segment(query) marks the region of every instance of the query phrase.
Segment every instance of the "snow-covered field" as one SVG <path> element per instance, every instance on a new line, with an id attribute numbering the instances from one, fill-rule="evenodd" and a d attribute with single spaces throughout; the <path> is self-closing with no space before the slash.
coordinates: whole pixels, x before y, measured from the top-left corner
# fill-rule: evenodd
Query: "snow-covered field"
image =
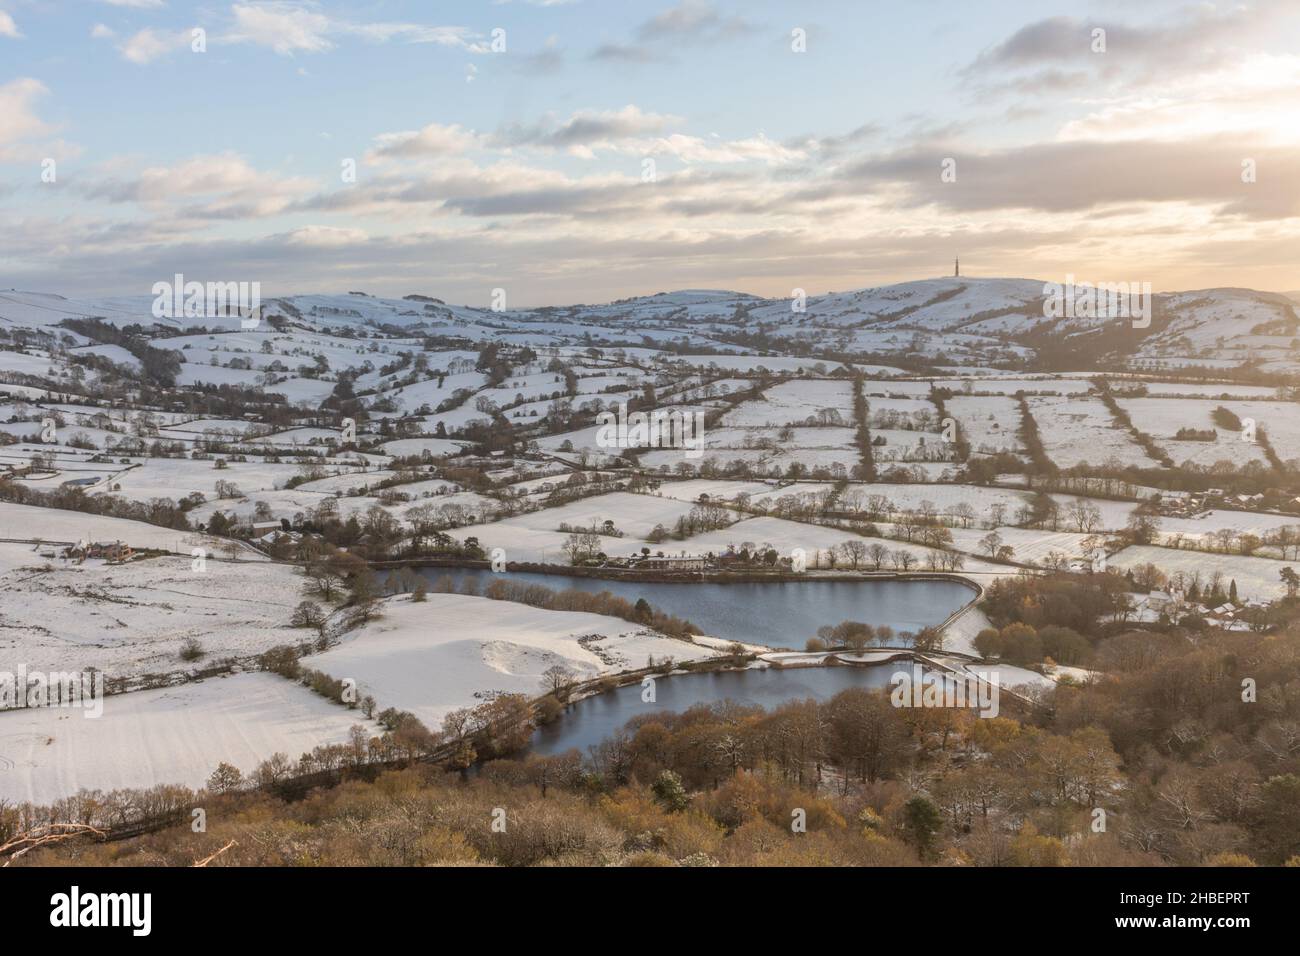
<path id="1" fill-rule="evenodd" d="M 1230 529 L 1241 534 L 1252 534 L 1263 537 L 1267 532 L 1283 527 L 1300 527 L 1300 517 L 1289 515 L 1269 514 L 1224 510 L 1210 510 L 1189 518 L 1171 517 L 1160 517 L 1159 529 L 1164 538 L 1179 535 L 1191 538 L 1201 538 L 1225 529 Z"/>
<path id="2" fill-rule="evenodd" d="M 270 463 L 255 460 L 245 461 L 229 461 L 225 468 L 217 469 L 212 461 L 196 460 L 185 458 L 133 458 L 131 467 L 114 476 L 110 488 L 96 488 L 137 501 L 146 501 L 159 497 L 177 499 L 195 492 L 214 499 L 216 482 L 221 481 L 232 484 L 245 493 L 255 493 L 282 487 L 300 472 L 300 467 L 292 464 Z M 327 470 L 343 470 L 349 466 L 326 465 Z"/>
<path id="3" fill-rule="evenodd" d="M 1054 552 L 1067 558 L 1076 558 L 1085 554 L 1081 543 L 1090 535 L 1062 531 L 1052 532 L 1018 528 L 1002 527 L 996 530 L 1003 544 L 1013 548 L 1012 561 L 1028 564 L 1041 564 Z M 954 547 L 969 554 L 987 556 L 980 542 L 989 532 L 982 529 L 958 529 L 952 529 Z"/>
<path id="4" fill-rule="evenodd" d="M 246 673 L 178 686 L 106 697 L 102 716 L 89 719 L 82 710 L 69 708 L 33 708 L 0 712 L 0 800 L 49 803 L 84 789 L 104 791 L 172 783 L 199 788 L 222 761 L 247 773 L 278 751 L 293 759 L 319 745 L 344 743 L 353 725 L 364 724 L 371 736 L 380 732 L 357 711 L 347 709 L 281 677 L 266 673 Z"/>
<path id="5" fill-rule="evenodd" d="M 615 530 L 623 532 L 623 536 L 601 536 L 601 546 L 609 556 L 625 557 L 639 552 L 643 546 L 660 551 L 670 543 L 652 544 L 644 539 L 660 523 L 670 531 L 678 518 L 689 513 L 694 503 L 673 498 L 617 492 L 580 500 L 560 507 L 541 510 L 453 532 L 459 539 L 474 535 L 485 548 L 503 548 L 507 561 L 569 564 L 569 559 L 563 549 L 571 533 L 559 531 L 561 523 L 577 528 L 589 528 L 593 522 L 600 526 L 607 520 L 613 521 Z"/>
<path id="6" fill-rule="evenodd" d="M 715 656 L 715 650 L 666 637 L 618 618 L 580 612 L 549 611 L 512 602 L 452 594 L 430 593 L 425 604 L 404 597 L 385 600 L 383 617 L 350 634 L 343 644 L 304 659 L 304 664 L 340 679 L 353 678 L 363 694 L 373 695 L 382 707 L 393 706 L 410 711 L 431 727 L 438 727 L 448 711 L 481 703 L 493 691 L 538 695 L 543 692 L 543 673 L 554 664 L 569 668 L 579 679 L 645 666 L 648 657 L 693 660 Z"/>
<path id="7" fill-rule="evenodd" d="M 17 504 L 0 500 L 0 537 L 17 539 L 67 543 L 120 541 L 137 549 L 153 549 L 188 555 L 197 547 L 205 548 L 210 553 L 225 554 L 232 542 L 192 532 L 177 531 L 133 520 Z M 252 551 L 236 545 L 234 555 L 243 561 L 261 561 L 263 557 Z"/>
<path id="8" fill-rule="evenodd" d="M 1037 423 L 1040 436 L 1048 456 L 1059 468 L 1068 468 L 1080 464 L 1100 465 L 1109 462 L 1153 468 L 1156 464 L 1145 452 L 1113 419 L 1105 405 L 1097 398 L 1059 398 L 1039 396 L 1028 398 L 1029 408 Z"/>
<path id="9" fill-rule="evenodd" d="M 694 502 L 705 496 L 712 499 L 734 500 L 737 495 L 746 494 L 751 496 L 773 491 L 772 486 L 762 482 L 701 479 L 690 479 L 682 481 L 666 481 L 662 483 L 657 493 L 665 497 L 672 497 L 681 501 Z"/>
<path id="10" fill-rule="evenodd" d="M 1252 461 L 1266 464 L 1268 458 L 1259 444 L 1243 440 L 1241 432 L 1218 427 L 1211 416 L 1212 411 L 1222 403 L 1188 398 L 1135 398 L 1116 400 L 1127 411 L 1136 428 L 1151 435 L 1159 446 L 1167 452 L 1175 464 L 1181 466 L 1188 461 L 1201 466 L 1211 466 L 1224 461 L 1231 467 L 1238 467 Z M 1215 441 L 1179 440 L 1175 436 L 1182 429 L 1211 432 L 1217 436 Z"/>
<path id="11" fill-rule="evenodd" d="M 80 566 L 31 554 L 29 562 L 17 551 L 26 545 L 4 545 L 0 568 L 11 566 L 0 575 L 0 671 L 12 672 L 23 663 L 33 670 L 83 670 L 92 666 L 114 677 L 187 671 L 225 658 L 255 655 L 278 644 L 297 643 L 306 632 L 288 627 L 293 608 L 301 601 L 302 576 L 290 567 L 262 562 L 230 562 L 209 557 L 199 571 L 191 557 L 161 557 L 113 565 L 91 560 Z M 185 640 L 197 640 L 205 656 L 190 664 L 179 659 Z"/>
<path id="12" fill-rule="evenodd" d="M 762 401 L 748 401 L 742 403 L 724 415 L 722 424 L 735 427 L 777 426 L 801 423 L 816 416 L 821 409 L 835 409 L 846 423 L 851 423 L 853 405 L 852 382 L 840 380 L 792 380 L 775 385 L 767 390 Z"/>
<path id="13" fill-rule="evenodd" d="M 954 396 L 946 401 L 945 406 L 960 424 L 971 449 L 971 454 L 994 454 L 1000 452 L 1017 452 L 1023 449 L 1017 433 L 1020 423 L 1020 413 L 1018 403 L 1012 398 L 1001 396 Z"/>
<path id="14" fill-rule="evenodd" d="M 1186 549 L 1178 550 L 1155 546 L 1130 546 L 1111 556 L 1107 565 L 1121 570 L 1152 563 L 1170 576 L 1181 573 L 1188 577 L 1198 574 L 1203 587 L 1217 571 L 1222 575 L 1225 591 L 1230 580 L 1236 580 L 1240 599 L 1273 600 L 1285 595 L 1286 589 L 1279 576 L 1282 568 L 1290 566 L 1300 574 L 1300 562 L 1288 562 L 1260 557 L 1215 554 Z"/>

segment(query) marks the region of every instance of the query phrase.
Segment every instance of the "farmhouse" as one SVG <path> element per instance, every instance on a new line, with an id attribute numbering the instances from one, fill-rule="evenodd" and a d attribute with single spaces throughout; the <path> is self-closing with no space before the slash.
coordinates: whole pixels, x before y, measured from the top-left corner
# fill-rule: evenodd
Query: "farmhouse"
<path id="1" fill-rule="evenodd" d="M 66 548 L 62 556 L 66 558 L 79 560 L 91 559 L 100 559 L 116 563 L 128 561 L 134 556 L 135 552 L 131 547 L 119 541 L 113 542 L 97 542 L 84 545 L 74 545 Z"/>

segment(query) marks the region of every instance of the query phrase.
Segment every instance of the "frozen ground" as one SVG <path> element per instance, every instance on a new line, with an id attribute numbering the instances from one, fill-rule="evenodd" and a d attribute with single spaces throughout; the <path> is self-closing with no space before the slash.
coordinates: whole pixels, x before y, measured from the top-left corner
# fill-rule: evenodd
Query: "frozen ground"
<path id="1" fill-rule="evenodd" d="M 481 703 L 491 692 L 510 692 L 536 696 L 543 692 L 543 671 L 556 664 L 569 668 L 579 679 L 645 666 L 648 656 L 682 661 L 712 657 L 716 651 L 664 636 L 621 619 L 589 613 L 550 611 L 512 602 L 452 594 L 430 593 L 426 603 L 416 603 L 405 597 L 388 599 L 383 603 L 383 617 L 350 634 L 343 644 L 303 660 L 305 664 L 340 678 L 354 678 L 364 694 L 374 695 L 381 707 L 394 706 L 410 711 L 434 729 L 449 711 Z"/>
<path id="2" fill-rule="evenodd" d="M 1069 398 L 1047 397 L 1032 397 L 1027 400 L 1048 456 L 1061 469 L 1080 464 L 1101 465 L 1110 462 L 1141 467 L 1155 467 L 1157 463 L 1123 430 L 1115 425 L 1113 418 L 1100 399 L 1087 397 Z"/>
<path id="3" fill-rule="evenodd" d="M 234 544 L 232 555 L 243 561 L 263 561 L 264 557 L 227 539 L 220 539 L 194 532 L 177 531 L 133 520 L 18 504 L 0 500 L 0 537 L 15 539 L 71 543 L 120 541 L 137 549 L 153 549 L 188 555 L 198 546 L 212 553 L 225 554 Z"/>
<path id="4" fill-rule="evenodd" d="M 1217 571 L 1222 574 L 1224 591 L 1232 580 L 1236 581 L 1240 598 L 1270 601 L 1286 595 L 1286 588 L 1279 576 L 1282 568 L 1290 566 L 1300 574 L 1300 562 L 1290 562 L 1260 557 L 1215 554 L 1187 549 L 1179 550 L 1155 546 L 1130 546 L 1108 558 L 1108 566 L 1122 570 L 1151 563 L 1170 576 L 1182 572 L 1187 578 L 1198 574 L 1203 587 Z"/>
<path id="5" fill-rule="evenodd" d="M 83 670 L 92 666 L 115 677 L 187 671 L 224 658 L 257 654 L 279 644 L 298 642 L 306 632 L 288 627 L 293 609 L 301 599 L 302 576 L 284 565 L 208 559 L 200 572 L 190 557 L 163 557 L 110 565 L 94 560 L 78 566 L 38 558 L 28 563 L 11 550 L 25 546 L 8 544 L 0 552 L 0 566 L 10 565 L 0 576 L 0 671 L 12 671 L 22 663 L 34 670 Z M 188 639 L 197 640 L 205 656 L 192 664 L 180 660 L 181 646 Z"/>
<path id="6" fill-rule="evenodd" d="M 293 759 L 319 745 L 346 742 L 351 726 L 363 724 L 373 736 L 380 730 L 359 714 L 313 693 L 304 687 L 269 673 L 246 673 L 168 688 L 107 697 L 102 716 L 90 719 L 78 708 L 37 708 L 0 712 L 0 800 L 48 803 L 85 789 L 103 791 L 174 783 L 199 788 L 219 763 L 226 762 L 247 773 L 278 751 Z"/>

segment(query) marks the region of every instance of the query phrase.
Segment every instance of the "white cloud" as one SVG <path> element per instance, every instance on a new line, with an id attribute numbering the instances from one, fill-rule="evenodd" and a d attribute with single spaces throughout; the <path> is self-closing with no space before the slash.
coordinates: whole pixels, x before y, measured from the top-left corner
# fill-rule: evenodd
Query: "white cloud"
<path id="1" fill-rule="evenodd" d="M 19 38 L 22 36 L 17 27 L 11 15 L 4 11 L 0 11 L 0 37 Z"/>
<path id="2" fill-rule="evenodd" d="M 49 131 L 49 127 L 34 114 L 33 101 L 40 96 L 49 93 L 48 89 L 39 81 L 31 78 L 20 78 L 0 86 L 0 145 L 8 144 L 35 135 L 40 135 Z"/>
<path id="3" fill-rule="evenodd" d="M 487 49 L 475 41 L 475 35 L 465 28 L 450 26 L 430 26 L 402 23 L 355 23 L 330 17 L 313 4 L 282 0 L 276 2 L 256 4 L 240 3 L 233 4 L 234 28 L 224 39 L 229 42 L 248 43 L 269 48 L 281 55 L 328 52 L 335 47 L 335 37 L 354 36 L 373 42 L 400 40 L 410 43 L 425 43 L 465 49 L 482 53 Z"/>
<path id="4" fill-rule="evenodd" d="M 1063 124 L 1057 138 L 1063 141 L 1110 141 L 1134 139 L 1171 141 L 1190 140 L 1210 135 L 1235 137 L 1245 143 L 1295 144 L 1300 135 L 1300 55 L 1280 54 L 1253 54 L 1229 66 L 1194 74 L 1165 78 L 1155 92 L 1142 88 L 1092 103 L 1092 112 Z"/>
<path id="5" fill-rule="evenodd" d="M 296 52 L 324 52 L 334 48 L 327 36 L 332 30 L 330 17 L 295 4 L 276 3 L 264 5 L 235 4 L 231 9 L 235 19 L 234 31 L 227 39 L 237 42 L 247 42 L 268 47 L 283 55 L 291 55 Z"/>
<path id="6" fill-rule="evenodd" d="M 39 145 L 31 140 L 51 134 L 53 128 L 37 116 L 34 107 L 35 101 L 50 92 L 41 82 L 32 78 L 19 78 L 0 86 L 0 161 L 23 161 L 50 155 L 52 148 L 50 144 Z"/>
<path id="7" fill-rule="evenodd" d="M 761 133 L 757 136 L 739 140 L 724 141 L 719 139 L 707 140 L 699 137 L 677 134 L 646 141 L 623 144 L 622 151 L 650 154 L 670 154 L 687 163 L 736 163 L 758 161 L 773 165 L 798 161 L 806 158 L 806 153 L 774 141 Z"/>
<path id="8" fill-rule="evenodd" d="M 292 245 L 320 248 L 330 248 L 362 243 L 369 238 L 367 233 L 362 229 L 333 227 L 320 225 L 309 225 L 291 231 L 283 236 L 284 241 Z"/>
<path id="9" fill-rule="evenodd" d="M 680 121 L 680 117 L 643 111 L 633 103 L 617 110 L 579 110 L 561 123 L 549 118 L 531 126 L 515 125 L 499 131 L 493 138 L 493 144 L 507 148 L 525 146 L 565 150 L 590 159 L 596 149 L 613 149 L 630 138 L 660 132 L 668 125 Z"/>
<path id="10" fill-rule="evenodd" d="M 145 28 L 123 41 L 117 48 L 126 60 L 141 65 L 147 64 L 167 54 L 183 48 L 188 48 L 192 41 L 191 30 L 175 31 L 161 31 L 150 28 Z"/>
<path id="11" fill-rule="evenodd" d="M 164 0 L 100 0 L 100 2 L 113 6 L 137 9 L 154 9 L 161 8 L 165 6 Z"/>
<path id="12" fill-rule="evenodd" d="M 228 153 L 200 155 L 173 165 L 148 167 L 132 177 L 109 179 L 87 185 L 83 191 L 90 198 L 116 203 L 139 203 L 147 205 L 162 205 L 189 200 L 194 204 L 179 211 L 182 216 L 203 216 L 232 219 L 258 218 L 279 213 L 296 199 L 309 193 L 317 184 L 305 178 L 280 176 L 257 169 L 240 156 Z"/>
<path id="13" fill-rule="evenodd" d="M 472 130 L 467 130 L 457 124 L 445 125 L 432 123 L 419 130 L 381 134 L 375 138 L 375 145 L 366 155 L 366 162 L 374 163 L 390 158 L 412 158 L 453 155 L 462 153 L 481 145 L 481 137 Z"/>

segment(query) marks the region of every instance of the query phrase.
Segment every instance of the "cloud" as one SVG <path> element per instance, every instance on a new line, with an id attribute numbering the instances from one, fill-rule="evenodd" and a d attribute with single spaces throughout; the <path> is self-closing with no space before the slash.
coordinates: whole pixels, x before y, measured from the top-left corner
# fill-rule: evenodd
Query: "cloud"
<path id="1" fill-rule="evenodd" d="M 646 47 L 631 44 L 603 43 L 590 54 L 589 59 L 628 63 L 646 63 L 661 60 L 662 57 Z"/>
<path id="2" fill-rule="evenodd" d="M 0 162 L 23 162 L 71 156 L 80 152 L 80 148 L 58 140 L 45 139 L 56 132 L 56 128 L 38 117 L 35 107 L 37 100 L 49 94 L 48 87 L 34 78 L 22 77 L 0 85 Z"/>
<path id="3" fill-rule="evenodd" d="M 1114 84 L 1140 82 L 1164 83 L 1184 73 L 1198 73 L 1218 69 L 1239 60 L 1246 49 L 1280 43 L 1283 49 L 1290 47 L 1282 37 L 1293 36 L 1300 13 L 1290 0 L 1256 0 L 1227 6 L 1200 4 L 1184 7 L 1154 23 L 1139 24 L 1064 16 L 1049 17 L 1024 25 L 1002 41 L 985 50 L 960 71 L 967 78 L 1002 74 L 1019 76 L 1003 88 L 1004 92 L 1049 94 L 1081 84 L 1084 75 Z M 1093 51 L 1094 31 L 1104 32 L 1104 52 Z M 982 87 L 973 91 L 976 96 L 986 93 Z"/>
<path id="4" fill-rule="evenodd" d="M 708 0 L 684 0 L 679 4 L 643 22 L 637 30 L 638 37 L 645 41 L 672 40 L 687 42 L 708 42 L 747 34 L 755 29 L 752 24 L 740 17 L 723 16 Z"/>
<path id="5" fill-rule="evenodd" d="M 0 86 L 0 145 L 48 132 L 49 127 L 36 116 L 33 109 L 33 103 L 39 97 L 49 93 L 48 88 L 34 78 L 20 78 Z"/>
<path id="6" fill-rule="evenodd" d="M 790 163 L 804 158 L 806 154 L 802 149 L 785 145 L 772 140 L 760 133 L 756 136 L 738 140 L 705 139 L 698 137 L 676 134 L 643 142 L 633 147 L 631 151 L 649 154 L 671 154 L 684 162 L 693 163 L 739 163 L 757 161 L 773 164 Z"/>
<path id="7" fill-rule="evenodd" d="M 837 155 L 865 141 L 879 137 L 884 131 L 884 127 L 874 122 L 867 122 L 846 133 L 822 136 L 808 135 L 787 139 L 784 144 L 793 150 L 817 152 L 827 157 Z"/>
<path id="8" fill-rule="evenodd" d="M 125 60 L 140 65 L 146 65 L 162 57 L 179 50 L 189 48 L 193 40 L 192 31 L 188 29 L 179 31 L 166 31 L 144 28 L 119 44 L 118 49 Z"/>
<path id="9" fill-rule="evenodd" d="M 288 233 L 270 237 L 270 241 L 282 240 L 288 244 L 316 248 L 333 248 L 349 246 L 365 242 L 369 236 L 364 230 L 316 225 L 310 225 L 293 230 Z"/>
<path id="10" fill-rule="evenodd" d="M 1255 53 L 1223 68 L 1166 78 L 1160 85 L 1160 96 L 1151 95 L 1142 87 L 1089 102 L 1089 112 L 1063 122 L 1057 135 L 1060 140 L 1123 140 L 1136 139 L 1176 141 L 1201 139 L 1211 129 L 1217 137 L 1238 139 L 1243 145 L 1261 142 L 1300 145 L 1300 55 Z"/>
<path id="11" fill-rule="evenodd" d="M 335 18 L 322 12 L 316 4 L 284 1 L 254 4 L 238 2 L 232 6 L 234 22 L 231 32 L 222 38 L 227 42 L 249 43 L 269 48 L 281 55 L 300 53 L 322 53 L 334 49 L 336 37 L 352 36 L 378 43 L 400 40 L 410 43 L 432 44 L 469 50 L 473 52 L 485 52 L 486 48 L 471 31 L 462 27 L 380 22 L 358 23 Z"/>
<path id="12" fill-rule="evenodd" d="M 326 52 L 334 47 L 328 36 L 335 29 L 329 17 L 297 4 L 273 3 L 264 5 L 236 4 L 231 8 L 235 22 L 233 30 L 225 39 L 232 42 L 246 42 L 268 47 L 283 55 L 291 55 L 295 52 Z"/>
<path id="13" fill-rule="evenodd" d="M 375 145 L 366 154 L 366 161 L 372 163 L 395 158 L 411 159 L 455 155 L 462 153 L 481 145 L 481 137 L 471 130 L 467 130 L 457 124 L 446 125 L 431 123 L 420 130 L 382 134 L 374 139 Z"/>
<path id="14" fill-rule="evenodd" d="M 529 75 L 552 75 L 561 71 L 564 64 L 564 53 L 559 47 L 557 38 L 553 36 L 546 40 L 541 50 L 531 54 L 517 55 L 511 58 L 516 71 Z"/>
<path id="15" fill-rule="evenodd" d="M 1091 52 L 1092 29 L 1105 28 L 1107 44 L 1128 45 L 1136 39 L 1138 31 L 1117 25 L 1090 24 L 1075 18 L 1059 16 L 1041 20 L 1022 27 L 1005 40 L 980 54 L 967 70 L 974 72 L 1083 59 L 1100 55 Z"/>
<path id="16" fill-rule="evenodd" d="M 709 0 L 683 0 L 679 4 L 641 23 L 634 31 L 637 43 L 604 42 L 589 55 L 590 60 L 624 63 L 647 63 L 668 59 L 667 52 L 677 46 L 712 43 L 737 38 L 754 32 L 757 27 L 741 17 L 722 15 Z"/>
<path id="17" fill-rule="evenodd" d="M 494 144 L 506 147 L 527 146 L 576 151 L 589 156 L 592 149 L 613 147 L 619 140 L 661 131 L 669 123 L 680 122 L 680 118 L 668 115 L 645 112 L 632 103 L 618 110 L 579 110 L 559 124 L 550 119 L 530 126 L 515 125 L 504 128 L 493 137 Z"/>
<path id="18" fill-rule="evenodd" d="M 154 9 L 161 8 L 165 6 L 164 0 L 99 0 L 99 2 L 118 7 L 138 9 Z"/>
<path id="19" fill-rule="evenodd" d="M 4 11 L 0 10 L 0 37 L 15 38 L 21 38 L 22 36 L 17 27 L 11 15 Z"/>
<path id="20" fill-rule="evenodd" d="M 202 155 L 168 166 L 151 166 L 128 178 L 111 178 L 84 184 L 81 189 L 86 198 L 117 204 L 135 203 L 154 207 L 178 218 L 252 219 L 279 214 L 295 200 L 311 192 L 317 184 L 305 178 L 280 176 L 257 169 L 240 156 L 229 152 L 213 155 Z"/>
<path id="21" fill-rule="evenodd" d="M 1300 157 L 1295 150 L 1215 139 L 1169 142 L 1132 140 L 1037 143 L 988 152 L 966 152 L 952 147 L 914 148 L 849 164 L 833 176 L 829 187 L 809 187 L 808 196 L 855 195 L 865 190 L 888 190 L 892 202 L 900 207 L 928 205 L 965 212 L 1022 209 L 1051 213 L 1090 212 L 1122 204 L 1188 203 L 1212 205 L 1224 214 L 1256 219 L 1275 219 L 1300 216 Z M 1248 185 L 1241 180 L 1243 158 L 1253 158 L 1262 171 L 1258 182 Z M 956 160 L 957 182 L 941 181 L 940 161 L 948 156 Z"/>

